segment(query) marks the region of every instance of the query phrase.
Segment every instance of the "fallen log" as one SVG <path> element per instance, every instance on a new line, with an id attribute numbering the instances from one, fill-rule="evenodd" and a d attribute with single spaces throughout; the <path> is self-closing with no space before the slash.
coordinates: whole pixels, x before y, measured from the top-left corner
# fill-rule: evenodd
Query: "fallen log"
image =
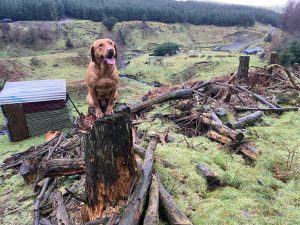
<path id="1" fill-rule="evenodd" d="M 241 141 L 244 139 L 244 135 L 242 132 L 238 132 L 229 128 L 230 127 L 225 126 L 222 124 L 220 124 L 217 122 L 204 116 L 200 116 L 201 122 L 208 126 L 209 126 L 216 130 L 221 134 L 226 136 L 229 137 L 235 141 Z"/>
<path id="2" fill-rule="evenodd" d="M 24 160 L 31 158 L 36 158 L 41 156 L 45 154 L 48 152 L 50 147 L 54 146 L 57 140 L 57 138 L 55 138 L 48 142 L 37 146 L 31 147 L 28 149 L 22 152 L 14 154 L 8 158 L 4 160 L 2 165 L 0 167 L 1 170 L 5 170 L 13 168 L 15 168 L 21 165 Z"/>
<path id="3" fill-rule="evenodd" d="M 144 207 L 148 192 L 151 181 L 153 168 L 154 158 L 154 151 L 156 147 L 158 141 L 156 138 L 152 138 L 148 146 L 146 153 L 145 158 L 142 169 L 142 176 L 126 208 L 118 224 L 121 225 L 135 225 L 139 224 L 140 219 L 143 212 Z"/>
<path id="4" fill-rule="evenodd" d="M 145 158 L 146 153 L 146 149 L 145 149 L 142 147 L 136 144 L 134 144 L 133 147 L 134 152 L 139 156 L 142 158 Z M 156 156 L 155 156 L 154 160 L 155 162 L 159 162 L 165 166 L 165 167 L 172 168 L 176 168 L 176 166 L 167 161 Z"/>
<path id="5" fill-rule="evenodd" d="M 251 124 L 258 120 L 262 117 L 264 113 L 261 111 L 257 111 L 255 112 L 240 118 L 236 121 L 234 122 L 230 122 L 226 123 L 226 126 L 232 129 L 239 129 L 243 128 L 249 124 Z"/>
<path id="6" fill-rule="evenodd" d="M 223 185 L 222 184 L 222 183 L 217 173 L 216 173 L 212 171 L 203 164 L 201 163 L 196 166 L 197 172 L 201 174 L 206 180 L 207 184 L 209 190 L 213 190 Z"/>
<path id="7" fill-rule="evenodd" d="M 85 225 L 101 225 L 108 224 L 108 223 L 110 219 L 109 217 L 105 217 L 105 218 L 98 219 L 93 221 L 90 221 L 84 224 Z"/>
<path id="8" fill-rule="evenodd" d="M 84 222 L 86 222 L 100 218 L 106 209 L 108 210 L 112 207 L 118 206 L 120 204 L 129 196 L 132 185 L 137 177 L 136 162 L 134 156 L 132 138 L 132 127 L 130 110 L 127 108 L 120 112 L 116 112 L 111 116 L 105 116 L 96 120 L 89 133 L 84 134 L 83 138 L 85 154 L 85 164 L 86 168 L 85 189 L 86 201 L 81 211 Z"/>
<path id="9" fill-rule="evenodd" d="M 39 213 L 40 203 L 42 199 L 50 181 L 50 178 L 46 178 L 42 187 L 42 189 L 37 198 L 37 199 L 34 204 L 34 225 L 39 225 L 39 221 L 40 221 L 39 217 Z M 56 149 L 60 144 L 64 135 L 62 134 L 61 134 L 58 139 L 58 140 L 55 145 L 54 145 L 52 149 L 48 149 L 49 152 L 47 158 L 45 159 L 49 160 L 52 156 L 52 155 Z M 52 140 L 54 140 L 53 138 Z M 56 138 L 55 139 L 56 141 Z"/>
<path id="10" fill-rule="evenodd" d="M 276 109 L 279 107 L 277 107 L 271 103 L 266 100 L 263 96 L 257 94 L 250 91 L 245 88 L 240 86 L 236 86 L 237 88 L 250 94 L 258 100 L 272 108 Z"/>
<path id="11" fill-rule="evenodd" d="M 252 111 L 256 111 L 260 110 L 258 111 L 271 112 L 285 112 L 294 111 L 298 111 L 299 108 L 297 107 L 278 108 L 274 109 L 275 108 L 258 108 L 244 107 L 236 106 L 235 105 L 234 110 L 238 112 Z"/>
<path id="12" fill-rule="evenodd" d="M 79 158 L 77 159 L 54 159 L 42 162 L 40 165 L 39 170 L 42 175 L 43 173 L 45 177 L 46 177 L 66 176 L 76 174 L 80 174 L 85 172 L 85 163 L 83 158 Z"/>
<path id="13" fill-rule="evenodd" d="M 239 151 L 246 156 L 251 159 L 255 161 L 256 160 L 259 158 L 260 152 L 255 148 L 247 144 L 243 144 L 239 146 Z"/>
<path id="14" fill-rule="evenodd" d="M 159 198 L 160 204 L 162 207 L 171 225 L 192 225 L 192 223 L 183 212 L 176 204 L 173 198 L 172 197 L 160 182 L 159 187 Z"/>
<path id="15" fill-rule="evenodd" d="M 192 98 L 193 94 L 193 90 L 190 88 L 187 88 L 183 89 L 178 89 L 174 91 L 167 93 L 161 95 L 154 98 L 138 104 L 131 107 L 131 111 L 134 113 L 136 113 L 140 111 L 150 107 L 156 104 L 157 104 L 168 101 L 173 100 L 185 99 Z"/>
<path id="16" fill-rule="evenodd" d="M 36 162 L 32 160 L 27 160 L 22 163 L 20 169 L 20 173 L 23 177 L 26 180 L 33 181 L 32 177 L 36 177 L 37 173 L 39 175 L 39 179 L 43 179 L 43 177 L 48 177 L 67 176 L 75 174 L 80 174 L 85 172 L 85 165 L 84 160 L 83 158 L 80 158 L 76 159 L 56 159 L 46 160 L 39 163 Z"/>
<path id="17" fill-rule="evenodd" d="M 281 69 L 279 70 L 284 72 L 282 73 L 285 73 L 288 77 L 290 81 L 294 87 L 295 89 L 299 91 L 300 89 L 299 83 L 298 85 L 295 79 L 289 70 L 282 66 L 277 64 L 273 64 L 268 66 L 267 65 L 267 70 L 270 72 L 272 72 L 272 70 L 278 68 L 276 69 Z"/>
<path id="18" fill-rule="evenodd" d="M 36 202 L 35 200 L 34 209 L 34 225 L 39 225 L 39 215 L 40 201 L 41 201 L 46 190 L 50 181 L 50 178 L 46 178 L 41 191 L 38 196 Z"/>
<path id="19" fill-rule="evenodd" d="M 55 179 L 49 187 L 48 187 L 47 191 L 44 195 L 44 197 L 42 201 L 40 203 L 40 207 L 46 206 L 44 205 L 47 203 L 48 199 L 53 192 L 54 189 L 57 183 Z"/>
<path id="20" fill-rule="evenodd" d="M 42 218 L 40 221 L 40 225 L 52 225 L 51 221 L 45 218 Z"/>
<path id="21" fill-rule="evenodd" d="M 211 130 L 207 132 L 207 136 L 212 139 L 223 144 L 228 145 L 232 145 L 233 143 L 232 139 L 230 139 L 230 138 L 216 132 L 216 131 Z"/>
<path id="22" fill-rule="evenodd" d="M 143 223 L 145 225 L 157 225 L 159 222 L 159 184 L 156 176 L 153 174 L 150 188 L 149 193 L 149 200 L 148 207 Z"/>
<path id="23" fill-rule="evenodd" d="M 135 144 L 133 144 L 133 148 L 134 152 L 142 158 L 144 158 L 146 154 L 146 149 L 145 149 L 139 145 Z"/>
<path id="24" fill-rule="evenodd" d="M 210 114 L 211 114 L 211 118 L 215 121 L 220 124 L 222 124 L 222 122 L 216 114 L 215 112 L 211 111 Z"/>
<path id="25" fill-rule="evenodd" d="M 37 169 L 35 163 L 36 163 L 34 159 L 25 159 L 27 160 L 23 161 L 20 167 L 19 172 L 20 170 L 20 175 L 22 176 L 24 180 L 27 184 L 31 184 L 35 181 Z"/>
<path id="26" fill-rule="evenodd" d="M 196 85 L 193 87 L 192 88 L 193 90 L 197 90 L 201 88 L 203 88 L 211 84 L 213 82 L 209 81 L 206 81 L 208 82 L 201 83 L 197 85 Z"/>
<path id="27" fill-rule="evenodd" d="M 72 223 L 70 220 L 65 207 L 62 194 L 60 191 L 55 191 L 52 195 L 53 209 L 57 210 L 56 211 L 57 224 L 60 225 L 72 225 Z"/>
<path id="28" fill-rule="evenodd" d="M 222 124 L 222 122 L 216 114 L 217 113 L 215 113 L 212 111 L 208 112 L 210 113 L 202 113 L 202 115 L 210 119 L 211 119 L 220 124 Z"/>

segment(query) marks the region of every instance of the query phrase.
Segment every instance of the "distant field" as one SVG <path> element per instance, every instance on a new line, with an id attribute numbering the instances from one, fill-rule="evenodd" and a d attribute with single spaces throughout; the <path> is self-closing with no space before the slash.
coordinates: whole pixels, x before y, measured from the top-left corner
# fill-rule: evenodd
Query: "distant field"
<path id="1" fill-rule="evenodd" d="M 167 84 L 175 84 L 192 79 L 202 79 L 207 80 L 213 77 L 227 74 L 236 71 L 239 62 L 237 57 L 241 54 L 235 53 L 227 53 L 211 51 L 206 51 L 204 50 L 190 55 L 185 53 L 175 56 L 159 58 L 155 57 L 150 57 L 147 55 L 143 55 L 132 60 L 130 64 L 126 69 L 122 70 L 123 73 L 136 76 L 137 79 L 149 82 L 156 81 Z M 261 66 L 265 63 L 259 60 L 257 56 L 251 56 L 251 61 L 250 66 Z"/>

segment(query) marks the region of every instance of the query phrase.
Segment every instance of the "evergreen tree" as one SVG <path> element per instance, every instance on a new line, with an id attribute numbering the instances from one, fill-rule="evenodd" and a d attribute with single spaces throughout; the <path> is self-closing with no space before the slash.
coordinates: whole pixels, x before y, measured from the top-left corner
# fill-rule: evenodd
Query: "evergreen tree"
<path id="1" fill-rule="evenodd" d="M 254 25 L 255 21 L 276 26 L 280 26 L 280 14 L 266 9 L 235 5 L 224 5 L 213 3 L 185 1 L 187 2 L 168 0 L 77 0 L 0 0 L 0 19 L 6 18 L 10 18 L 14 20 L 56 20 L 52 17 L 62 18 L 66 16 L 79 19 L 87 19 L 95 21 L 101 21 L 108 17 L 112 17 L 116 18 L 120 21 L 130 21 L 134 20 L 149 21 L 155 21 L 169 23 L 174 23 L 178 22 L 195 24 L 198 25 L 202 24 L 224 26 L 250 26 Z M 299 24 L 295 18 L 298 18 L 296 10 L 299 11 L 300 3 L 291 10 L 287 12 L 288 18 L 292 18 L 293 24 Z M 55 7 L 55 16 L 53 16 L 53 4 Z"/>

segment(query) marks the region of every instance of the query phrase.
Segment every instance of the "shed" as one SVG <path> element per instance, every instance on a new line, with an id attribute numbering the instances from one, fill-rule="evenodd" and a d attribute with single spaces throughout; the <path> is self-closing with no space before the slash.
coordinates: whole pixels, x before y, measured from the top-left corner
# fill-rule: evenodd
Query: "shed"
<path id="1" fill-rule="evenodd" d="M 5 118 L 6 125 L 8 132 L 9 140 L 14 142 L 23 140 L 38 135 L 44 134 L 50 130 L 59 130 L 72 126 L 72 115 L 69 102 L 67 98 L 66 85 L 66 80 L 35 80 L 31 81 L 7 82 L 0 94 L 0 103 L 3 114 Z"/>

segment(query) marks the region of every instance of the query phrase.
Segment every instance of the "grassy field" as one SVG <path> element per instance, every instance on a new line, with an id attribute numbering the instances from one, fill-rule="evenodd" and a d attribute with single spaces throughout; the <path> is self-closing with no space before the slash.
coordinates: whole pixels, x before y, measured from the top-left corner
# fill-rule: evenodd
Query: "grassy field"
<path id="1" fill-rule="evenodd" d="M 133 75 L 138 79 L 149 82 L 156 81 L 166 84 L 177 84 L 184 81 L 195 78 L 200 79 L 207 80 L 213 77 L 227 74 L 236 71 L 239 61 L 238 59 L 239 53 L 228 53 L 205 50 L 196 51 L 191 55 L 184 53 L 175 56 L 165 57 L 163 58 L 161 63 L 154 57 L 145 54 L 132 60 L 130 64 L 126 69 L 122 70 L 123 73 Z M 250 66 L 261 66 L 265 64 L 265 62 L 259 60 L 257 56 L 252 56 L 251 59 Z"/>
<path id="2" fill-rule="evenodd" d="M 232 154 L 226 149 L 204 137 L 187 138 L 176 132 L 176 126 L 172 123 L 162 121 L 158 118 L 151 122 L 145 122 L 138 128 L 149 133 L 168 128 L 175 139 L 173 143 L 158 146 L 156 154 L 172 164 L 175 168 L 168 168 L 157 162 L 155 167 L 167 189 L 171 192 L 179 206 L 185 211 L 195 224 L 299 224 L 300 220 L 299 165 L 300 113 L 286 113 L 281 116 L 270 116 L 264 117 L 264 123 L 259 126 L 255 126 L 248 129 L 246 134 L 248 138 L 257 144 L 262 153 L 256 165 L 249 165 L 241 155 Z M 42 49 L 35 50 L 9 45 L 0 50 L 0 60 L 15 59 L 24 71 L 23 80 L 44 79 L 66 79 L 69 87 L 71 96 L 81 112 L 86 112 L 87 108 L 84 99 L 86 92 L 82 87 L 89 53 L 89 47 L 93 40 L 99 37 L 107 37 L 118 39 L 118 33 L 124 32 L 124 44 L 120 43 L 121 55 L 131 62 L 127 68 L 121 70 L 122 74 L 132 75 L 138 80 L 126 79 L 121 79 L 120 85 L 121 101 L 131 103 L 139 101 L 143 94 L 147 93 L 152 87 L 144 83 L 156 81 L 166 84 L 175 84 L 192 79 L 207 79 L 237 71 L 239 52 L 228 53 L 211 51 L 212 46 L 229 43 L 237 32 L 243 31 L 252 33 L 254 38 L 264 36 L 270 28 L 258 24 L 252 28 L 240 28 L 234 27 L 224 28 L 212 26 L 199 26 L 180 24 L 171 24 L 132 22 L 118 23 L 112 32 L 108 32 L 101 23 L 75 20 L 61 22 L 60 31 L 53 43 L 47 45 Z M 24 183 L 20 175 L 12 171 L 0 172 L 0 202 L 5 203 L 0 206 L 0 224 L 31 224 L 33 217 L 33 202 L 36 197 L 32 192 L 31 187 Z M 0 136 L 0 162 L 10 155 L 25 150 L 30 147 L 44 142 L 44 136 L 36 137 L 17 143 L 9 143 L 6 136 Z M 201 162 L 206 163 L 220 175 L 227 185 L 223 188 L 212 192 L 207 191 L 206 181 L 196 173 L 195 166 Z M 295 172 L 293 178 L 286 183 L 276 180 L 273 176 L 272 170 L 276 164 L 283 166 L 287 163 L 288 152 L 285 146 L 291 149 L 297 149 L 297 156 L 292 163 L 292 167 Z M 149 55 L 155 46 L 165 41 L 171 40 L 181 45 L 181 53 L 175 56 L 157 58 Z M 155 114 L 167 112 L 170 108 L 165 104 L 157 108 L 147 116 L 150 120 Z M 260 66 L 265 65 L 265 61 L 259 60 L 257 56 L 251 56 L 251 66 Z M 66 48 L 65 41 L 69 36 L 75 47 L 71 49 Z M 27 23 L 21 21 L 18 25 L 26 29 Z M 5 215 L 10 211 L 16 209 L 15 213 Z M 137 57 L 133 56 L 132 52 L 138 52 Z M 54 30 L 54 24 L 50 23 L 50 28 Z M 190 146 L 183 140 L 185 137 Z M 0 124 L 4 122 L 0 116 Z M 32 61 L 38 62 L 33 65 Z"/>
<path id="3" fill-rule="evenodd" d="M 149 124 L 143 124 L 142 129 L 150 133 L 168 128 L 172 131 L 171 135 L 175 138 L 175 142 L 164 145 L 159 145 L 156 154 L 177 167 L 167 168 L 160 164 L 156 164 L 156 168 L 160 175 L 163 182 L 172 193 L 178 203 L 192 219 L 194 224 L 292 224 L 298 224 L 300 208 L 299 175 L 299 158 L 295 159 L 292 163 L 295 177 L 286 183 L 279 181 L 273 177 L 272 168 L 278 164 L 284 165 L 287 161 L 288 153 L 284 146 L 285 145 L 292 149 L 298 148 L 296 155 L 299 157 L 299 140 L 300 117 L 299 113 L 287 113 L 280 117 L 272 116 L 264 117 L 265 125 L 252 127 L 247 133 L 247 138 L 254 141 L 262 152 L 262 155 L 255 165 L 248 165 L 241 155 L 231 154 L 226 149 L 204 137 L 189 138 L 184 141 L 184 136 L 175 132 L 174 124 L 167 124 L 157 119 Z M 225 187 L 216 191 L 208 192 L 205 179 L 197 174 L 195 166 L 200 162 L 207 165 L 219 174 L 224 181 Z M 163 107 L 155 110 L 161 113 Z M 285 130 L 287 126 L 291 126 L 290 131 Z"/>

